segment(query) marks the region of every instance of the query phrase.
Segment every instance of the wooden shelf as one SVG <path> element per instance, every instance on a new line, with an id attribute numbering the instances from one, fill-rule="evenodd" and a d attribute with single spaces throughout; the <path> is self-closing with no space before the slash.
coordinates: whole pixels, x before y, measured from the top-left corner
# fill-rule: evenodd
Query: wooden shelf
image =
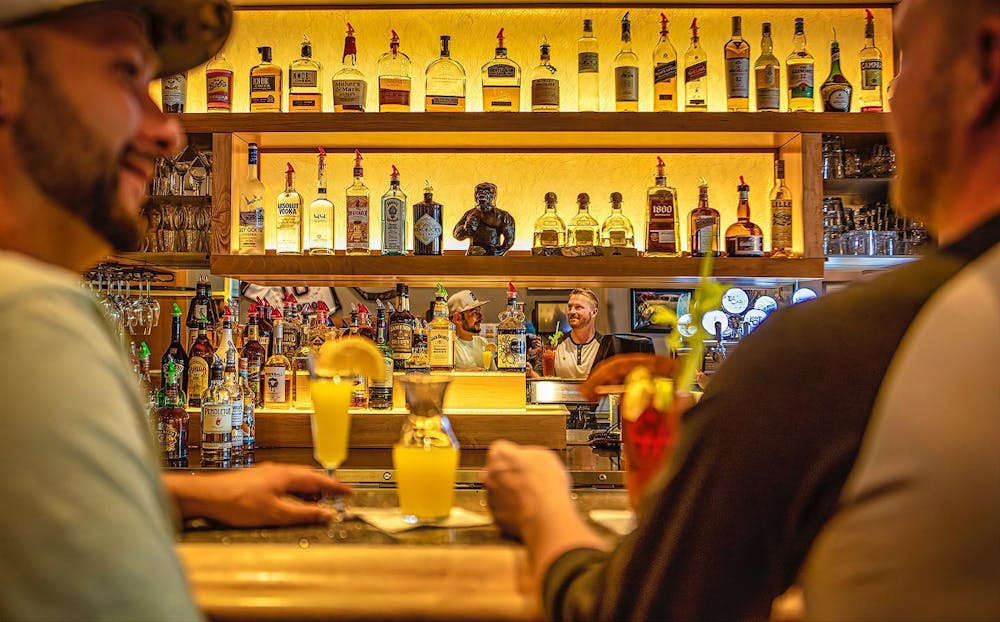
<path id="1" fill-rule="evenodd" d="M 235 9 L 284 9 L 305 8 L 309 9 L 328 8 L 334 9 L 353 8 L 422 8 L 437 9 L 447 7 L 517 8 L 560 7 L 634 7 L 651 6 L 660 7 L 666 4 L 661 0 L 567 0 L 563 1 L 545 0 L 445 0 L 430 2 L 426 0 L 234 0 Z M 775 7 L 804 8 L 831 7 L 843 8 L 872 7 L 894 7 L 900 0 L 871 0 L 864 2 L 844 0 L 683 0 L 669 3 L 672 7 L 767 8 Z"/>
<path id="2" fill-rule="evenodd" d="M 209 256 L 205 253 L 161 253 L 139 252 L 123 252 L 115 254 L 115 257 L 133 262 L 169 268 L 204 269 L 209 268 Z"/>

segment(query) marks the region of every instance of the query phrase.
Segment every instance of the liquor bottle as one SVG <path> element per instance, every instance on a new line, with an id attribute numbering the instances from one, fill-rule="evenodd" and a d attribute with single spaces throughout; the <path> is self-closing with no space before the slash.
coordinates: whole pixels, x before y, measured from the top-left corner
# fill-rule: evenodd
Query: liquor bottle
<path id="1" fill-rule="evenodd" d="M 277 198 L 276 239 L 276 251 L 278 255 L 286 255 L 301 254 L 302 246 L 302 211 L 303 203 L 301 195 L 294 188 L 294 169 L 290 162 L 286 164 L 285 183 L 285 189 Z"/>
<path id="2" fill-rule="evenodd" d="M 180 376 L 181 386 L 182 391 L 187 392 L 188 384 L 189 363 L 187 354 L 181 340 L 181 318 L 182 310 L 178 304 L 174 302 L 171 317 L 171 340 L 161 358 L 161 386 L 164 386 L 168 365 L 173 361 Z"/>
<path id="3" fill-rule="evenodd" d="M 788 108 L 790 112 L 802 111 L 815 112 L 814 89 L 814 57 L 806 50 L 806 41 L 803 18 L 795 18 L 795 28 L 793 40 L 794 49 L 786 59 L 788 78 Z"/>
<path id="4" fill-rule="evenodd" d="M 230 308 L 226 306 L 222 319 L 222 335 L 215 353 L 216 357 L 220 360 L 225 361 L 228 352 L 231 350 L 235 352 L 236 348 L 233 339 L 233 317 Z"/>
<path id="5" fill-rule="evenodd" d="M 567 246 L 599 246 L 600 234 L 600 225 L 596 219 L 591 216 L 589 212 L 590 198 L 588 193 L 580 193 L 577 198 L 578 206 L 578 212 L 569 222 L 567 226 Z"/>
<path id="6" fill-rule="evenodd" d="M 697 208 L 691 211 L 689 217 L 689 229 L 691 233 L 691 255 L 700 257 L 710 254 L 714 256 L 720 256 L 720 216 L 717 210 L 709 207 L 708 196 L 708 185 L 706 180 L 702 179 L 699 188 L 699 196 Z"/>
<path id="7" fill-rule="evenodd" d="M 780 62 L 773 52 L 773 43 L 770 22 L 764 22 L 762 26 L 761 53 L 755 62 L 754 67 L 756 82 L 756 111 L 767 111 L 776 112 L 780 111 L 780 101 L 781 81 Z"/>
<path id="8" fill-rule="evenodd" d="M 372 324 L 370 310 L 362 303 L 358 303 L 357 326 L 357 334 L 369 340 L 374 343 L 376 338 L 374 325 Z"/>
<path id="9" fill-rule="evenodd" d="M 654 76 L 654 94 L 653 109 L 657 112 L 668 111 L 677 112 L 677 53 L 669 38 L 668 20 L 665 14 L 661 13 L 661 20 L 660 37 L 653 54 Z"/>
<path id="10" fill-rule="evenodd" d="M 741 175 L 738 188 L 739 200 L 737 208 L 737 221 L 728 227 L 725 233 L 726 254 L 731 257 L 758 257 L 763 256 L 763 236 L 761 228 L 750 220 L 749 186 Z"/>
<path id="11" fill-rule="evenodd" d="M 382 355 L 385 373 L 382 380 L 371 379 L 369 386 L 369 408 L 379 410 L 392 409 L 393 397 L 393 375 L 394 365 L 393 352 L 389 346 L 388 327 L 386 316 L 386 309 L 379 299 L 377 303 L 375 333 L 376 337 L 375 342 Z"/>
<path id="12" fill-rule="evenodd" d="M 512 282 L 508 284 L 507 308 L 499 316 L 500 321 L 497 327 L 497 370 L 503 372 L 515 372 L 524 373 L 526 366 L 526 330 L 523 317 L 518 315 L 517 291 Z"/>
<path id="13" fill-rule="evenodd" d="M 280 67 L 272 63 L 272 51 L 270 46 L 261 46 L 256 49 L 261 56 L 261 62 L 252 68 L 250 74 L 250 112 L 281 112 L 282 84 L 282 71 Z"/>
<path id="14" fill-rule="evenodd" d="M 515 62 L 507 57 L 507 49 L 504 44 L 504 30 L 502 27 L 497 35 L 498 44 L 495 50 L 495 57 L 482 67 L 483 103 L 483 111 L 488 112 L 518 112 L 520 108 L 520 96 L 521 74 L 520 66 Z"/>
<path id="15" fill-rule="evenodd" d="M 196 286 L 195 296 L 190 300 L 188 310 L 186 321 L 186 325 L 189 330 L 193 331 L 198 329 L 200 320 L 204 316 L 207 320 L 209 325 L 214 324 L 216 317 L 216 310 L 212 302 L 210 294 L 210 283 L 206 277 L 199 277 Z"/>
<path id="16" fill-rule="evenodd" d="M 262 370 L 262 378 L 264 401 L 264 408 L 283 409 L 289 409 L 291 405 L 292 391 L 292 372 L 290 360 L 283 354 L 283 319 L 281 313 L 276 309 L 273 316 L 274 328 L 273 342 L 274 354 L 268 358 Z"/>
<path id="17" fill-rule="evenodd" d="M 243 403 L 243 430 L 242 437 L 243 441 L 242 460 L 244 464 L 253 464 L 255 444 L 255 416 L 258 405 L 256 395 L 248 380 L 248 361 L 244 358 L 239 358 L 239 382 Z"/>
<path id="18" fill-rule="evenodd" d="M 318 355 L 320 349 L 328 338 L 330 333 L 329 320 L 329 307 L 321 300 L 316 303 L 315 310 L 315 315 L 309 330 L 306 342 L 314 355 Z"/>
<path id="19" fill-rule="evenodd" d="M 428 335 L 429 327 L 426 322 L 417 319 L 414 324 L 411 356 L 406 362 L 406 373 L 426 374 L 430 372 L 428 356 Z"/>
<path id="20" fill-rule="evenodd" d="M 181 113 L 185 112 L 187 79 L 186 73 L 180 73 L 163 77 L 161 81 L 161 101 L 162 111 L 166 113 Z"/>
<path id="21" fill-rule="evenodd" d="M 383 54 L 378 62 L 379 112 L 410 112 L 411 80 L 411 63 L 409 57 L 399 50 L 399 38 L 397 33 L 392 29 L 390 43 L 390 51 Z"/>
<path id="22" fill-rule="evenodd" d="M 400 190 L 399 172 L 396 166 L 392 164 L 392 169 L 389 189 L 381 198 L 381 218 L 382 222 L 381 241 L 381 255 L 406 255 L 406 195 Z"/>
<path id="23" fill-rule="evenodd" d="M 593 23 L 591 19 L 583 19 L 583 33 L 578 42 L 578 111 L 582 112 L 589 111 L 594 112 L 599 111 L 600 94 L 599 89 L 599 50 L 598 41 L 593 32 Z"/>
<path id="24" fill-rule="evenodd" d="M 231 407 L 231 430 L 230 437 L 231 445 L 230 456 L 233 463 L 238 464 L 242 463 L 244 452 L 244 445 L 243 436 L 244 430 L 245 404 L 238 372 L 236 350 L 227 351 L 226 362 L 223 371 L 223 386 L 229 392 Z"/>
<path id="25" fill-rule="evenodd" d="M 272 315 L 275 310 L 269 302 L 258 297 L 256 300 L 258 310 L 260 311 L 260 342 L 269 356 L 272 352 L 271 344 L 274 331 L 274 325 L 272 319 Z"/>
<path id="26" fill-rule="evenodd" d="M 610 196 L 612 207 L 612 212 L 605 220 L 601 228 L 601 244 L 606 247 L 635 248 L 633 224 L 629 218 L 623 214 L 622 207 L 623 196 L 618 192 L 613 192 Z"/>
<path id="27" fill-rule="evenodd" d="M 153 415 L 153 410 L 157 404 L 157 392 L 151 381 L 150 372 L 150 351 L 146 343 L 142 342 L 140 348 L 139 354 L 137 376 L 139 383 L 140 391 L 147 408 L 147 415 Z"/>
<path id="28" fill-rule="evenodd" d="M 631 24 L 629 18 L 629 12 L 625 12 L 621 20 L 621 48 L 614 60 L 614 75 L 616 112 L 637 112 L 639 97 L 639 78 L 638 57 L 632 50 Z"/>
<path id="29" fill-rule="evenodd" d="M 834 29 L 834 38 L 831 43 L 831 67 L 829 75 L 821 87 L 821 96 L 824 112 L 850 112 L 853 92 L 853 87 L 841 71 L 840 62 L 840 48 Z"/>
<path id="30" fill-rule="evenodd" d="M 676 189 L 666 184 L 665 164 L 661 158 L 657 156 L 657 170 L 654 185 L 647 190 L 646 246 L 645 255 L 650 256 L 678 256 L 681 252 L 679 225 L 676 212 L 678 204 Z"/>
<path id="31" fill-rule="evenodd" d="M 395 312 L 389 317 L 389 345 L 393 354 L 394 370 L 399 371 L 405 371 L 412 351 L 416 320 L 410 310 L 408 287 L 400 282 L 396 287 L 397 304 Z"/>
<path id="32" fill-rule="evenodd" d="M 155 410 L 156 432 L 158 443 L 163 455 L 166 466 L 187 466 L 188 446 L 189 415 L 185 408 L 185 403 L 180 386 L 180 378 L 181 372 L 173 361 L 169 361 L 164 371 L 164 388 L 160 399 L 161 403 Z"/>
<path id="33" fill-rule="evenodd" d="M 540 249 L 560 249 L 566 246 L 567 232 L 566 224 L 557 212 L 557 195 L 553 192 L 547 192 L 544 197 L 545 203 L 545 209 L 542 215 L 535 221 L 533 236 L 533 249 L 538 254 L 545 253 Z"/>
<path id="34" fill-rule="evenodd" d="M 750 45 L 742 36 L 741 16 L 732 16 L 732 32 L 731 39 L 724 45 L 724 54 L 726 69 L 727 109 L 731 112 L 745 112 L 749 110 L 749 95 Z"/>
<path id="35" fill-rule="evenodd" d="M 221 50 L 206 66 L 205 74 L 206 80 L 206 107 L 209 112 L 232 112 L 234 71 L 233 67 Z"/>
<path id="36" fill-rule="evenodd" d="M 263 408 L 264 400 L 262 380 L 261 373 L 267 358 L 267 350 L 259 340 L 259 311 L 254 304 L 248 314 L 247 336 L 240 356 L 247 361 L 247 380 L 255 399 L 255 406 Z"/>
<path id="37" fill-rule="evenodd" d="M 282 345 L 283 352 L 289 357 L 293 356 L 301 342 L 302 325 L 301 324 L 297 300 L 294 295 L 289 292 L 284 297 L 282 303 L 282 324 L 283 328 Z"/>
<path id="38" fill-rule="evenodd" d="M 290 350 L 293 380 L 292 387 L 292 406 L 297 409 L 312 409 L 310 386 L 310 379 L 309 360 L 313 353 L 313 348 L 308 338 L 302 337 L 297 348 Z"/>
<path id="39" fill-rule="evenodd" d="M 211 365 L 215 360 L 214 349 L 207 335 L 208 320 L 203 316 L 199 321 L 198 332 L 189 354 L 188 394 L 188 406 L 197 407 L 201 405 L 202 395 L 208 388 L 210 378 L 209 374 Z"/>
<path id="40" fill-rule="evenodd" d="M 201 405 L 201 465 L 206 466 L 229 466 L 232 446 L 232 406 L 231 397 L 223 382 L 223 365 L 217 360 L 211 367 L 210 384 L 203 397 Z"/>
<path id="41" fill-rule="evenodd" d="M 288 107 L 289 112 L 322 112 L 322 93 L 321 64 L 312 58 L 312 46 L 307 36 L 304 36 L 302 45 L 300 58 L 293 60 L 289 67 L 289 84 Z"/>
<path id="42" fill-rule="evenodd" d="M 775 183 L 770 193 L 772 257 L 777 258 L 786 258 L 792 256 L 793 234 L 792 230 L 793 218 L 792 210 L 793 206 L 793 200 L 791 191 L 785 184 L 785 160 L 776 160 L 775 165 Z"/>
<path id="43" fill-rule="evenodd" d="M 243 185 L 242 192 L 242 200 L 239 207 L 239 244 L 238 253 L 246 255 L 265 255 L 264 230 L 264 186 L 258 177 L 259 157 L 259 151 L 256 143 L 248 143 L 248 176 Z"/>
<path id="44" fill-rule="evenodd" d="M 351 255 L 370 254 L 369 199 L 370 195 L 369 190 L 363 182 L 363 176 L 362 157 L 359 151 L 355 149 L 355 160 L 353 172 L 353 183 L 346 191 L 346 254 Z"/>
<path id="45" fill-rule="evenodd" d="M 317 198 L 310 203 L 306 218 L 306 243 L 308 254 L 313 255 L 326 255 L 333 254 L 334 234 L 334 219 L 335 209 L 333 204 L 327 197 L 326 178 L 325 174 L 326 164 L 326 154 L 323 148 L 319 146 L 317 184 Z"/>
<path id="46" fill-rule="evenodd" d="M 367 83 L 364 75 L 357 67 L 357 45 L 353 27 L 348 22 L 342 59 L 342 66 L 334 75 L 332 81 L 334 112 L 364 112 L 366 103 L 367 91 Z"/>
<path id="47" fill-rule="evenodd" d="M 685 111 L 694 112 L 703 112 L 708 110 L 708 79 L 707 56 L 700 44 L 700 38 L 698 34 L 697 18 L 694 18 L 691 25 L 692 36 L 690 45 L 685 55 Z"/>
<path id="48" fill-rule="evenodd" d="M 861 112 L 883 112 L 882 77 L 883 65 L 882 54 L 875 44 L 874 17 L 870 10 L 866 8 L 866 25 L 865 30 L 866 46 L 860 51 L 861 79 L 861 89 L 859 95 L 859 100 Z"/>
<path id="49" fill-rule="evenodd" d="M 429 180 L 426 180 L 422 202 L 413 205 L 413 255 L 441 255 L 443 250 L 443 206 L 435 201 L 433 197 L 433 189 Z"/>
<path id="50" fill-rule="evenodd" d="M 560 104 L 560 86 L 556 68 L 550 64 L 550 46 L 544 36 L 540 48 L 540 62 L 531 73 L 531 112 L 558 112 Z"/>
<path id="51" fill-rule="evenodd" d="M 466 73 L 463 66 L 452 58 L 450 54 L 450 35 L 440 35 L 441 46 L 440 57 L 429 64 L 425 74 L 425 112 L 464 112 L 466 107 Z"/>
<path id="52" fill-rule="evenodd" d="M 455 327 L 449 319 L 447 300 L 448 293 L 439 282 L 435 295 L 433 319 L 431 321 L 427 341 L 428 358 L 429 366 L 432 371 L 451 371 L 454 367 L 454 357 Z"/>

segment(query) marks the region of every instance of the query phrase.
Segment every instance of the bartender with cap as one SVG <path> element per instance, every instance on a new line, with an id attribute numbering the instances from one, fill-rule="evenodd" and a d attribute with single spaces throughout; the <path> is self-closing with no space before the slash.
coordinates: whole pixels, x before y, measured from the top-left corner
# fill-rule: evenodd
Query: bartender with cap
<path id="1" fill-rule="evenodd" d="M 484 354 L 488 341 L 480 335 L 483 316 L 481 308 L 490 301 L 479 301 L 470 290 L 462 290 L 449 297 L 448 304 L 451 322 L 455 325 L 456 337 L 454 347 L 454 363 L 455 369 L 484 369 Z"/>

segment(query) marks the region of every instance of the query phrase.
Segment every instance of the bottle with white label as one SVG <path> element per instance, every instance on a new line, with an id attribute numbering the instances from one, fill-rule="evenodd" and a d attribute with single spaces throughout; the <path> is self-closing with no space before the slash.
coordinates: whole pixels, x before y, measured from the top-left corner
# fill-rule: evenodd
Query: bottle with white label
<path id="1" fill-rule="evenodd" d="M 481 70 L 481 74 L 483 94 L 483 112 L 518 112 L 520 108 L 520 96 L 521 74 L 520 66 L 514 61 L 507 57 L 507 49 L 505 45 L 504 29 L 502 27 L 497 34 L 497 40 L 498 44 L 495 50 L 495 57 L 484 65 Z"/>
<path id="2" fill-rule="evenodd" d="M 704 112 L 708 110 L 708 74 L 707 56 L 700 44 L 700 38 L 698 33 L 697 18 L 694 18 L 690 27 L 692 32 L 690 45 L 685 55 L 685 112 Z"/>
<path id="3" fill-rule="evenodd" d="M 806 39 L 804 31 L 804 18 L 796 18 L 793 42 L 793 50 L 786 59 L 786 63 L 788 78 L 788 111 L 793 112 L 800 111 L 815 112 L 814 87 L 814 71 L 815 59 L 806 48 Z"/>
<path id="4" fill-rule="evenodd" d="M 544 36 L 540 48 L 540 64 L 533 69 L 531 76 L 531 106 L 532 112 L 558 112 L 560 107 L 560 83 L 557 70 L 550 62 L 550 46 Z"/>
<path id="5" fill-rule="evenodd" d="M 307 36 L 305 36 L 301 48 L 301 56 L 290 64 L 289 71 L 289 83 L 288 112 L 322 112 L 321 65 L 312 58 L 312 46 Z"/>
<path id="6" fill-rule="evenodd" d="M 407 236 L 406 215 L 406 196 L 400 188 L 399 172 L 396 166 L 392 165 L 390 187 L 381 199 L 381 218 L 382 222 L 381 237 L 381 255 L 406 255 L 406 240 Z"/>
<path id="7" fill-rule="evenodd" d="M 342 60 L 342 66 L 334 75 L 332 81 L 334 112 L 364 112 L 366 103 L 367 91 L 367 84 L 365 76 L 357 67 L 357 50 L 355 32 L 351 24 L 347 22 L 347 32 L 345 38 Z"/>
<path id="8" fill-rule="evenodd" d="M 781 75 L 779 59 L 773 54 L 773 45 L 771 25 L 768 21 L 762 24 L 761 54 L 755 62 L 754 69 L 756 84 L 756 110 L 760 112 L 780 112 Z"/>
<path id="9" fill-rule="evenodd" d="M 187 78 L 185 73 L 181 73 L 163 77 L 161 83 L 161 103 L 163 112 L 168 113 L 181 113 L 185 112 L 186 96 Z"/>
<path id="10" fill-rule="evenodd" d="M 639 99 L 639 79 L 638 56 L 632 51 L 631 34 L 631 26 L 629 18 L 629 12 L 625 12 L 621 20 L 621 48 L 614 60 L 614 75 L 616 112 L 637 112 Z"/>
<path id="11" fill-rule="evenodd" d="M 223 368 L 221 362 L 217 361 L 211 366 L 211 381 L 203 396 L 201 407 L 201 466 L 229 466 L 232 448 L 232 405 L 230 393 L 225 387 L 223 379 Z"/>
<path id="12" fill-rule="evenodd" d="M 699 189 L 698 207 L 689 213 L 689 229 L 691 237 L 691 254 L 698 257 L 708 255 L 719 256 L 721 252 L 720 247 L 720 217 L 719 212 L 709 206 L 708 197 L 708 182 L 701 178 Z"/>
<path id="13" fill-rule="evenodd" d="M 731 112 L 745 112 L 749 110 L 750 45 L 742 36 L 741 16 L 732 16 L 732 38 L 724 45 L 724 53 L 726 76 L 727 102 L 727 109 Z"/>
<path id="14" fill-rule="evenodd" d="M 264 221 L 264 186 L 258 177 L 259 159 L 258 147 L 256 143 L 248 143 L 248 175 L 242 189 L 242 195 L 239 207 L 239 216 L 238 253 L 248 255 L 261 255 L 265 254 Z"/>
<path id="15" fill-rule="evenodd" d="M 785 160 L 776 160 L 775 165 L 775 184 L 770 193 L 772 258 L 783 258 L 792 257 L 793 233 L 793 200 L 791 190 L 785 185 Z"/>
<path id="16" fill-rule="evenodd" d="M 443 206 L 435 201 L 433 197 L 433 188 L 427 179 L 423 193 L 423 201 L 413 205 L 413 255 L 441 255 L 443 247 Z"/>
<path id="17" fill-rule="evenodd" d="M 353 172 L 353 183 L 346 191 L 346 254 L 351 255 L 365 255 L 370 254 L 370 240 L 369 209 L 370 193 L 363 181 L 362 157 L 359 151 L 355 149 L 355 160 Z"/>
<path id="18" fill-rule="evenodd" d="M 578 112 L 594 112 L 599 111 L 599 54 L 598 41 L 593 32 L 593 23 L 591 19 L 583 19 L 583 33 L 578 42 Z"/>
<path id="19" fill-rule="evenodd" d="M 334 205 L 327 197 L 327 192 L 325 176 L 326 162 L 326 154 L 323 148 L 319 146 L 318 167 L 317 196 L 309 206 L 306 218 L 306 249 L 309 255 L 328 255 L 333 253 L 334 229 Z"/>
<path id="20" fill-rule="evenodd" d="M 749 186 L 741 175 L 738 188 L 739 200 L 737 208 L 737 221 L 728 227 L 725 234 L 726 253 L 729 257 L 759 257 L 763 255 L 763 236 L 761 228 L 750 220 Z"/>
<path id="21" fill-rule="evenodd" d="M 283 322 L 281 313 L 276 308 L 272 319 L 274 323 L 274 335 L 272 341 L 274 345 L 274 354 L 266 361 L 262 373 L 262 380 L 265 408 L 282 409 L 290 409 L 292 400 L 292 383 L 293 377 L 291 364 L 289 360 L 283 353 Z"/>
<path id="22" fill-rule="evenodd" d="M 286 255 L 301 254 L 303 233 L 302 211 L 303 203 L 301 195 L 294 188 L 294 175 L 295 171 L 291 163 L 287 163 L 285 190 L 277 197 L 276 216 L 276 251 L 278 255 Z"/>
<path id="23" fill-rule="evenodd" d="M 660 37 L 653 54 L 654 77 L 653 92 L 654 92 L 653 107 L 654 111 L 659 112 L 667 111 L 676 112 L 678 96 L 677 91 L 677 53 L 669 38 L 668 20 L 665 14 L 661 13 L 661 20 Z"/>
<path id="24" fill-rule="evenodd" d="M 874 17 L 871 11 L 866 9 L 865 47 L 860 51 L 861 87 L 859 95 L 860 112 L 883 112 L 882 81 L 883 63 L 881 51 L 875 46 Z"/>

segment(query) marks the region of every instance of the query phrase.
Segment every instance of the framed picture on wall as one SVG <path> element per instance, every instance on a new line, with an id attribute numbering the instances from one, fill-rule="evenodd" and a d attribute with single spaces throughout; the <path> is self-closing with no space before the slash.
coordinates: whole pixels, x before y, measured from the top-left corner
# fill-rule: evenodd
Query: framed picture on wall
<path id="1" fill-rule="evenodd" d="M 630 289 L 630 309 L 631 331 L 639 333 L 669 333 L 671 329 L 669 325 L 660 325 L 653 323 L 653 313 L 657 307 L 667 307 L 679 316 L 689 312 L 692 290 L 644 289 Z"/>
<path id="2" fill-rule="evenodd" d="M 564 333 L 568 333 L 570 329 L 566 312 L 566 303 L 564 299 L 557 301 L 536 301 L 534 304 L 534 321 L 538 334 L 552 334 L 559 330 Z"/>

